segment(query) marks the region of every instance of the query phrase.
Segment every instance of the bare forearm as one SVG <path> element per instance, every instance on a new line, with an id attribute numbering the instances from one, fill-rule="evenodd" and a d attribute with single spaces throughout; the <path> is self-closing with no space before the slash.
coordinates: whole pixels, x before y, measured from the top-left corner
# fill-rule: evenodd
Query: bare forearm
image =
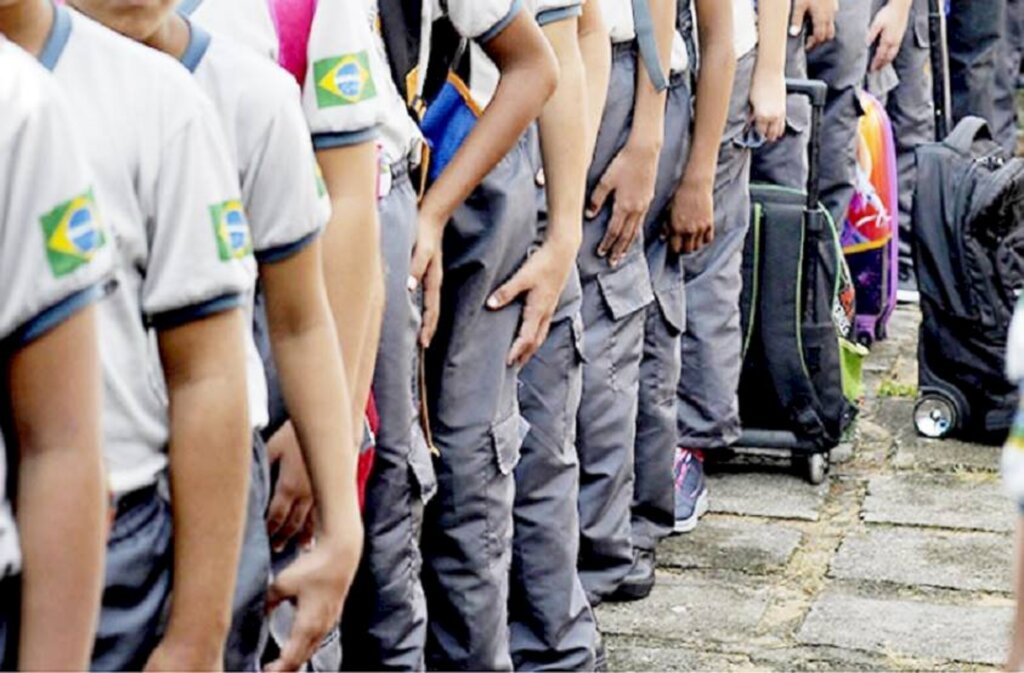
<path id="1" fill-rule="evenodd" d="M 170 427 L 169 466 L 174 535 L 173 595 L 166 638 L 214 653 L 223 646 L 229 623 L 246 508 L 251 460 L 251 434 L 246 387 L 243 336 L 245 328 L 240 311 L 232 311 L 160 334 L 161 351 L 168 386 Z"/>
<path id="2" fill-rule="evenodd" d="M 634 120 L 630 133 L 629 142 L 642 147 L 661 146 L 663 142 L 666 92 L 656 90 L 642 58 L 638 58 Z M 658 59 L 661 65 L 662 72 L 667 78 L 670 68 L 671 52 L 676 20 L 677 0 L 652 0 L 650 4 L 658 51 Z"/>
<path id="3" fill-rule="evenodd" d="M 611 66 L 611 46 L 609 34 L 601 15 L 600 2 L 589 2 L 584 4 L 583 11 L 579 24 L 579 40 L 585 75 L 588 124 L 587 125 L 586 156 L 589 160 L 593 155 L 607 97 Z"/>
<path id="4" fill-rule="evenodd" d="M 356 433 L 351 415 L 337 411 L 352 408 L 342 361 L 338 348 L 333 324 L 328 313 L 322 322 L 309 325 L 300 331 L 290 333 L 270 332 L 284 396 L 310 476 L 321 529 L 325 535 L 331 535 L 350 509 L 358 507 L 355 494 L 357 454 L 352 439 Z"/>
<path id="5" fill-rule="evenodd" d="M 787 42 L 788 19 L 790 11 L 790 0 L 759 0 L 758 7 L 758 41 L 755 77 L 760 73 L 784 73 L 785 69 Z M 905 0 L 891 0 L 895 2 L 901 2 Z"/>
<path id="6" fill-rule="evenodd" d="M 106 494 L 98 441 L 88 450 L 83 450 L 80 439 L 70 439 L 66 446 L 27 451 L 19 466 L 18 518 L 24 561 L 19 670 L 66 670 L 87 668 L 93 642 L 102 586 L 106 512 Z"/>
<path id="7" fill-rule="evenodd" d="M 586 175 L 590 155 L 587 151 L 588 125 L 586 80 L 578 41 L 576 21 L 562 21 L 543 29 L 554 49 L 560 65 L 559 82 L 554 93 L 545 106 L 539 118 L 540 141 L 546 182 L 546 190 L 550 220 L 547 232 L 547 241 L 571 248 L 574 255 L 582 237 L 581 218 L 584 203 Z"/>
<path id="8" fill-rule="evenodd" d="M 327 160 L 320 154 L 332 201 L 333 215 L 323 236 L 323 267 L 328 299 L 336 327 L 349 387 L 352 419 L 361 418 L 368 398 L 373 366 L 376 358 L 377 342 L 384 305 L 383 271 L 379 243 L 379 226 L 376 202 L 376 148 L 371 144 L 339 150 Z"/>
<path id="9" fill-rule="evenodd" d="M 12 418 L 19 445 L 17 515 L 23 561 L 18 670 L 80 670 L 87 667 L 93 643 L 103 584 L 103 562 L 106 537 L 106 489 L 102 462 L 101 409 L 102 405 L 101 378 L 93 309 L 87 309 L 15 354 L 9 364 L 4 390 L 10 390 Z"/>
<path id="10" fill-rule="evenodd" d="M 698 20 L 703 38 L 701 42 L 701 65 L 697 83 L 693 141 L 683 179 L 706 184 L 713 183 L 717 167 L 719 149 L 728 115 L 731 94 L 736 65 L 736 59 L 732 35 L 732 16 L 730 3 L 723 3 L 715 9 L 714 16 L 708 16 L 707 5 L 711 0 L 699 0 L 697 4 Z"/>

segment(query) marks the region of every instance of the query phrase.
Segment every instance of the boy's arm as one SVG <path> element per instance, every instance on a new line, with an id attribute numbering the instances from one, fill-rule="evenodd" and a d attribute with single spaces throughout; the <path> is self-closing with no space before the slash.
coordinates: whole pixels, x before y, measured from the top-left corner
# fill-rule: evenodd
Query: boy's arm
<path id="1" fill-rule="evenodd" d="M 351 408 L 350 426 L 354 446 L 358 446 L 362 437 L 362 425 L 356 421 L 362 419 L 369 396 L 384 308 L 384 291 L 383 270 L 379 242 L 376 183 L 378 170 L 377 148 L 374 142 L 363 142 L 357 144 L 318 150 L 317 157 L 332 204 L 332 215 L 322 239 L 323 268 L 327 292 L 348 377 Z"/>
<path id="2" fill-rule="evenodd" d="M 519 333 L 508 356 L 508 364 L 524 365 L 544 342 L 561 295 L 575 262 L 582 235 L 580 214 L 583 207 L 587 169 L 589 163 L 587 89 L 582 57 L 579 46 L 577 19 L 573 17 L 545 25 L 542 30 L 554 50 L 560 66 L 558 85 L 539 117 L 540 142 L 543 161 L 549 220 L 544 243 L 509 281 L 497 290 L 488 301 L 489 308 L 500 309 L 525 293 L 524 311 Z"/>
<path id="3" fill-rule="evenodd" d="M 173 595 L 166 634 L 147 664 L 147 670 L 217 670 L 223 666 L 223 654 L 229 625 L 242 536 L 250 470 L 252 436 L 248 412 L 245 372 L 244 321 L 240 308 L 158 331 L 159 348 L 169 396 L 170 440 L 169 448 L 170 482 L 174 535 Z"/>
<path id="4" fill-rule="evenodd" d="M 295 599 L 298 611 L 288 644 L 282 648 L 281 657 L 271 668 L 292 671 L 308 660 L 325 634 L 337 623 L 361 553 L 363 532 L 356 493 L 356 453 L 349 438 L 354 436 L 351 417 L 337 410 L 350 408 L 343 364 L 321 272 L 321 249 L 316 240 L 300 252 L 280 262 L 261 265 L 261 275 L 266 301 L 270 338 L 285 400 L 311 477 L 317 511 L 318 528 L 315 547 L 276 577 L 271 589 L 271 600 Z"/>
<path id="5" fill-rule="evenodd" d="M 617 266 L 636 239 L 654 195 L 659 158 L 664 139 L 664 120 L 666 93 L 655 89 L 642 58 L 638 57 L 633 122 L 627 143 L 605 171 L 590 197 L 587 216 L 593 218 L 601 211 L 607 199 L 614 194 L 613 211 L 605 236 L 598 247 L 598 256 L 608 256 L 612 267 Z M 671 52 L 676 22 L 677 0 L 651 0 L 650 5 L 662 71 L 667 74 L 670 70 Z"/>
<path id="6" fill-rule="evenodd" d="M 686 253 L 693 252 L 710 243 L 714 236 L 714 211 L 713 193 L 719 150 L 727 118 L 736 63 L 733 34 L 732 3 L 715 0 L 696 0 L 697 27 L 700 35 L 700 63 L 695 100 L 694 125 L 690 153 L 681 183 L 674 196 L 671 208 L 669 242 L 672 251 Z"/>
<path id="7" fill-rule="evenodd" d="M 88 308 L 12 355 L 7 380 L 19 450 L 17 516 L 24 562 L 18 670 L 83 670 L 89 666 L 103 584 L 103 563 L 106 535 L 106 492 L 102 461 L 101 410 L 101 381 L 94 310 Z"/>
<path id="8" fill-rule="evenodd" d="M 583 4 L 583 12 L 578 22 L 579 42 L 583 62 L 587 92 L 587 131 L 586 154 L 589 170 L 589 163 L 592 159 L 608 93 L 611 67 L 611 46 L 609 33 L 601 13 L 600 2 L 592 0 Z"/>
<path id="9" fill-rule="evenodd" d="M 893 62 L 900 50 L 907 27 L 913 0 L 889 0 L 875 15 L 870 28 L 867 43 L 869 47 L 878 41 L 869 71 L 876 72 Z"/>
<path id="10" fill-rule="evenodd" d="M 510 151 L 531 122 L 535 121 L 557 84 L 557 64 L 549 46 L 535 21 L 524 10 L 520 10 L 507 26 L 481 47 L 495 63 L 501 74 L 496 92 L 483 114 L 450 163 L 425 195 L 420 205 L 418 235 L 411 266 L 410 285 L 422 284 L 424 292 L 424 315 L 420 341 L 423 346 L 429 345 L 438 324 L 442 267 L 440 242 L 444 228 L 456 209 L 499 161 Z"/>
<path id="11" fill-rule="evenodd" d="M 786 95 L 785 74 L 788 16 L 790 9 L 790 0 L 758 0 L 758 42 L 756 62 L 751 87 L 750 100 L 755 126 L 766 141 L 773 142 L 781 138 L 785 131 L 786 115 Z"/>

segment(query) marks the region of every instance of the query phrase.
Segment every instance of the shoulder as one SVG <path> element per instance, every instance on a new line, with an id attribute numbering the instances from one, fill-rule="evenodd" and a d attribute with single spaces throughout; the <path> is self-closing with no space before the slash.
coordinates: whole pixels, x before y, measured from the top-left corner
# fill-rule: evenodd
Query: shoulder
<path id="1" fill-rule="evenodd" d="M 298 102 L 300 98 L 300 91 L 297 83 L 288 73 L 275 63 L 249 48 L 229 37 L 213 32 L 206 65 L 214 71 L 220 86 L 229 87 L 236 90 L 239 98 L 246 103 L 261 109 L 276 109 L 289 100 Z"/>
<path id="2" fill-rule="evenodd" d="M 0 147 L 16 139 L 27 125 L 46 125 L 54 116 L 54 111 L 61 105 L 59 87 L 51 75 L 28 54 L 15 45 L 0 37 L 0 98 L 3 102 L 4 111 L 0 118 Z"/>

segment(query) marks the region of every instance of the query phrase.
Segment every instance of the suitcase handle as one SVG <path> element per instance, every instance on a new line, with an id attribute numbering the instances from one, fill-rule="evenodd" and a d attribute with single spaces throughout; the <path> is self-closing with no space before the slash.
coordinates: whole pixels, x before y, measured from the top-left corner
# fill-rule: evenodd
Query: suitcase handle
<path id="1" fill-rule="evenodd" d="M 795 79 L 786 79 L 787 93 L 807 97 L 811 105 L 810 135 L 808 150 L 808 164 L 809 164 L 806 207 L 809 213 L 817 213 L 820 191 L 820 170 L 821 132 L 823 111 L 827 98 L 828 89 L 826 84 L 819 80 Z"/>

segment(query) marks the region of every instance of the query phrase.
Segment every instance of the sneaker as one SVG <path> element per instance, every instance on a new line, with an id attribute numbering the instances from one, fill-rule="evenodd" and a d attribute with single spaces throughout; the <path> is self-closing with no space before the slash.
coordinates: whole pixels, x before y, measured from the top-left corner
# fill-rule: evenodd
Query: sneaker
<path id="1" fill-rule="evenodd" d="M 629 602 L 645 599 L 651 592 L 655 583 L 655 575 L 656 559 L 654 550 L 635 548 L 633 555 L 633 564 L 629 573 L 613 594 L 607 599 L 611 602 Z"/>
<path id="2" fill-rule="evenodd" d="M 686 533 L 692 531 L 696 526 L 700 517 L 708 511 L 708 493 L 703 466 L 703 457 L 702 452 L 679 448 L 674 465 L 675 495 L 675 524 L 674 529 L 676 533 Z"/>
<path id="3" fill-rule="evenodd" d="M 898 304 L 902 304 L 906 305 L 911 304 L 920 304 L 920 295 L 918 290 L 910 289 L 898 289 L 896 295 Z"/>

